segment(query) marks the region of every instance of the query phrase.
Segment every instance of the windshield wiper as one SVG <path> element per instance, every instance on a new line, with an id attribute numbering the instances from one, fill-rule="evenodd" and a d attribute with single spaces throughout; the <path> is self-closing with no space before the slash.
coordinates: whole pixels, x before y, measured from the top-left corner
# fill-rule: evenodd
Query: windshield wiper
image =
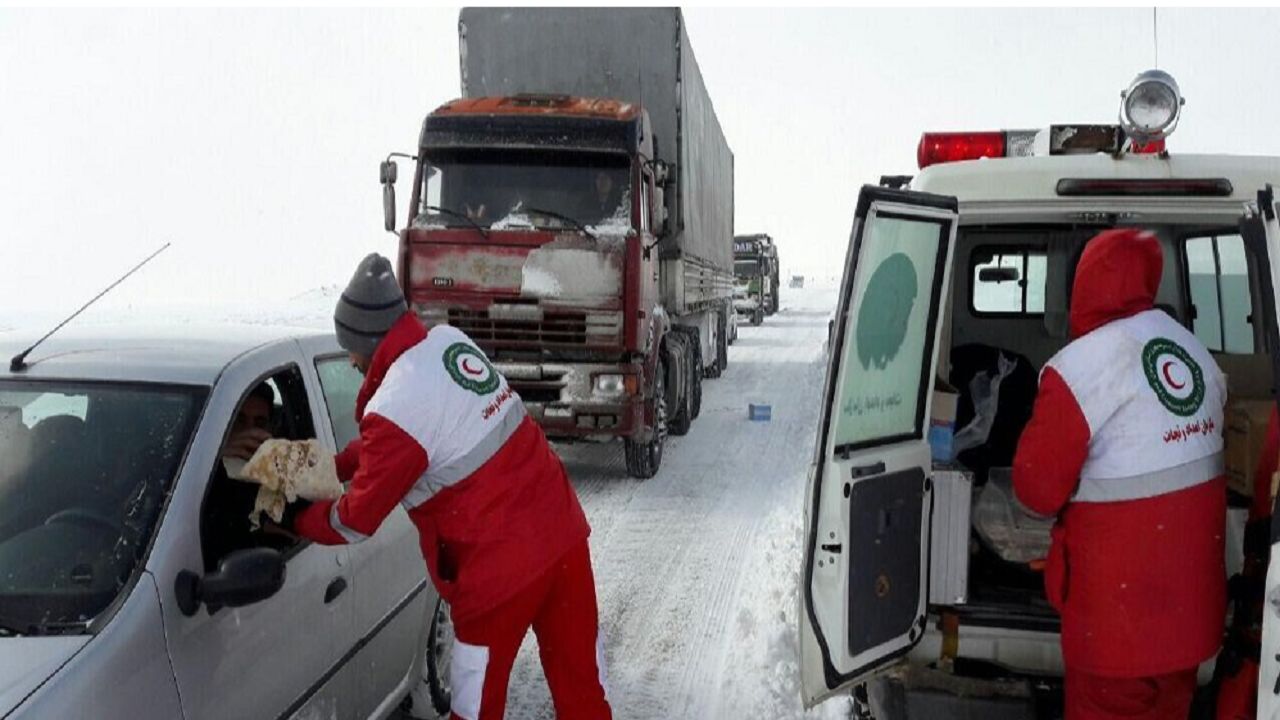
<path id="1" fill-rule="evenodd" d="M 594 240 L 598 240 L 598 238 L 580 222 L 573 218 L 553 211 L 531 207 L 529 208 L 522 208 L 523 212 L 538 214 L 561 220 L 572 225 Z"/>
<path id="2" fill-rule="evenodd" d="M 488 239 L 488 232 L 480 225 L 467 215 L 451 209 L 438 206 L 428 205 L 425 209 L 454 217 L 462 220 L 481 234 L 482 238 Z"/>

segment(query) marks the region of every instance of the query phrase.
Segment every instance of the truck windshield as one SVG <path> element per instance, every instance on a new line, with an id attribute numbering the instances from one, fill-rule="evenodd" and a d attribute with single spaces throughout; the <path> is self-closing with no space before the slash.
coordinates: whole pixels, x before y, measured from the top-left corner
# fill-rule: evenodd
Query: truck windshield
<path id="1" fill-rule="evenodd" d="M 568 218 L 590 228 L 609 227 L 623 231 L 631 225 L 630 159 L 627 155 L 607 153 L 573 153 L 538 151 L 467 150 L 429 155 L 423 190 L 424 204 L 464 214 L 480 225 L 496 229 L 524 227 L 574 227 Z M 415 224 L 461 225 L 462 220 L 445 214 L 435 215 L 427 211 Z"/>
<path id="2" fill-rule="evenodd" d="M 758 259 L 737 259 L 734 264 L 735 270 L 735 275 L 739 277 L 746 277 L 760 274 L 760 264 Z"/>
<path id="3" fill-rule="evenodd" d="M 138 384 L 21 382 L 0 381 L 0 634 L 27 635 L 79 631 L 106 609 L 128 583 L 142 557 L 191 436 L 204 396 L 203 389 Z"/>

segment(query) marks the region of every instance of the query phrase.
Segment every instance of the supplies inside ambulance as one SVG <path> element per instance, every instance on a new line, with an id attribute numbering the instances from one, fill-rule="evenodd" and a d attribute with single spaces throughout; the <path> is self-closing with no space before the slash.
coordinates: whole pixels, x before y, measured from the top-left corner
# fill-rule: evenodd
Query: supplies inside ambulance
<path id="1" fill-rule="evenodd" d="M 953 446 L 955 431 L 955 424 L 959 395 L 953 387 L 941 378 L 935 378 L 932 399 L 930 423 L 927 436 L 933 461 L 944 464 L 951 463 L 954 459 L 956 451 Z"/>
<path id="2" fill-rule="evenodd" d="M 1273 403 L 1267 400 L 1256 400 L 1246 399 L 1233 401 L 1227 406 L 1226 418 L 1224 459 L 1228 488 L 1252 498 L 1255 473 L 1265 440 L 1269 420 Z"/>
<path id="3" fill-rule="evenodd" d="M 1013 491 L 1011 468 L 993 468 L 989 471 L 988 480 L 978 493 L 972 511 L 974 528 L 981 540 L 1001 558 L 1007 562 L 1022 564 L 1047 557 L 1051 541 L 1050 533 L 1054 520 L 1050 518 L 1040 518 L 1027 511 L 1016 498 Z"/>
<path id="4" fill-rule="evenodd" d="M 275 522 L 281 522 L 286 504 L 301 498 L 310 501 L 338 499 L 344 490 L 338 479 L 333 457 L 316 439 L 293 441 L 278 439 L 269 439 L 263 443 L 247 462 L 223 458 L 229 478 L 260 484 L 250 521 L 254 528 L 259 526 L 260 516 L 263 512 Z"/>

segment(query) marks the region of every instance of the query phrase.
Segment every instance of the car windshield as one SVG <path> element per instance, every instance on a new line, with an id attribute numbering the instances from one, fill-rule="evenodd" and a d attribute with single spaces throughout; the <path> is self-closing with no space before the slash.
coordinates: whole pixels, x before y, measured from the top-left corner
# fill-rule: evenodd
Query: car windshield
<path id="1" fill-rule="evenodd" d="M 603 227 L 629 228 L 631 200 L 628 157 L 622 154 L 507 151 L 500 152 L 472 150 L 438 153 L 430 158 L 424 181 L 424 205 L 443 209 L 436 211 L 427 209 L 417 224 L 463 225 L 461 215 L 482 226 L 496 229 L 531 227 Z"/>
<path id="2" fill-rule="evenodd" d="M 199 388 L 111 383 L 0 382 L 0 634 L 39 634 L 80 630 L 110 605 L 130 579 L 147 546 L 164 501 L 186 449 L 205 393 Z"/>

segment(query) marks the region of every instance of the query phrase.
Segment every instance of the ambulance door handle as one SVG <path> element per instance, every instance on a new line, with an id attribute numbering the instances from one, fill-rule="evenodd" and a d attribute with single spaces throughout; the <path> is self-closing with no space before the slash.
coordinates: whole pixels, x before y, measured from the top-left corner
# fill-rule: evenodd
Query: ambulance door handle
<path id="1" fill-rule="evenodd" d="M 875 475 L 883 474 L 886 470 L 885 462 L 882 461 L 871 464 L 851 467 L 851 477 L 855 480 Z"/>
<path id="2" fill-rule="evenodd" d="M 347 581 L 342 577 L 336 577 L 327 587 L 324 596 L 324 603 L 329 604 L 338 598 L 347 588 Z"/>

